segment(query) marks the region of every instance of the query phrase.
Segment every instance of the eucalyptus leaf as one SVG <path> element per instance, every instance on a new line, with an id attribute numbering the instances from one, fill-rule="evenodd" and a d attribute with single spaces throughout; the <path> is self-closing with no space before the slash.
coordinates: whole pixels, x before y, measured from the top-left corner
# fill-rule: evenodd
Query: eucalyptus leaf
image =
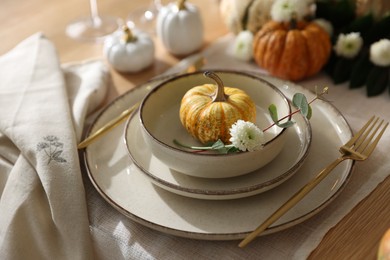
<path id="1" fill-rule="evenodd" d="M 293 97 L 293 104 L 296 108 L 300 109 L 300 113 L 306 117 L 308 113 L 309 107 L 308 100 L 307 102 L 306 96 L 301 93 L 295 93 Z"/>
<path id="2" fill-rule="evenodd" d="M 278 114 L 276 105 L 272 104 L 271 104 L 268 108 L 271 118 L 275 124 L 276 122 L 277 124 L 278 118 Z"/>
<path id="3" fill-rule="evenodd" d="M 295 122 L 294 122 L 290 120 L 291 121 L 284 122 L 286 123 L 280 123 L 282 124 L 278 123 L 277 122 L 277 126 L 281 128 L 287 128 L 292 126 L 292 124 L 293 126 Z"/>
<path id="4" fill-rule="evenodd" d="M 213 148 L 211 149 L 218 150 L 225 147 L 225 144 L 221 141 L 223 140 L 218 139 L 215 143 L 213 143 L 211 147 Z"/>
<path id="5" fill-rule="evenodd" d="M 308 110 L 308 114 L 307 112 L 306 118 L 310 120 L 312 116 L 312 108 L 309 104 Z"/>
<path id="6" fill-rule="evenodd" d="M 232 153 L 237 152 L 240 150 L 238 148 L 234 146 L 229 146 L 231 147 L 226 147 L 227 149 L 227 153 Z"/>

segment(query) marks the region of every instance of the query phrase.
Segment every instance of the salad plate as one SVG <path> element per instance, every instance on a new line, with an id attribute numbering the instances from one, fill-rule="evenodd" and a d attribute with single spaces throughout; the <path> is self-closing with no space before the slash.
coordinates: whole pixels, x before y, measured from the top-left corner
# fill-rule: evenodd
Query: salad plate
<path id="1" fill-rule="evenodd" d="M 310 150 L 305 161 L 298 171 L 286 181 L 274 188 L 253 196 L 228 200 L 209 200 L 193 198 L 176 194 L 161 188 L 154 184 L 150 180 L 132 161 L 129 157 L 123 139 L 125 123 L 109 132 L 103 137 L 95 141 L 84 150 L 83 156 L 89 178 L 96 189 L 107 202 L 124 215 L 137 222 L 150 228 L 166 233 L 183 237 L 208 240 L 225 240 L 242 239 L 252 231 L 297 191 L 318 173 L 326 164 L 339 156 L 338 149 L 341 145 L 351 138 L 352 132 L 347 122 L 340 112 L 330 103 L 322 100 L 318 100 L 312 104 L 313 115 L 310 121 L 313 136 Z M 346 161 L 341 164 L 325 179 L 292 209 L 266 230 L 263 235 L 283 230 L 300 223 L 321 211 L 338 196 L 348 182 L 352 171 L 353 161 Z M 96 118 L 87 134 L 94 132 L 124 110 L 142 99 L 160 80 L 155 80 L 146 83 L 120 96 L 107 106 Z M 290 99 L 297 92 L 303 93 L 310 100 L 315 97 L 313 93 L 298 85 L 267 76 L 261 76 L 274 84 Z"/>
<path id="2" fill-rule="evenodd" d="M 253 172 L 235 177 L 213 179 L 190 176 L 171 169 L 156 157 L 148 146 L 143 138 L 138 117 L 139 112 L 135 112 L 129 119 L 126 125 L 124 136 L 127 150 L 136 167 L 141 171 L 156 185 L 162 188 L 177 194 L 190 197 L 202 199 L 213 199 L 217 200 L 243 198 L 261 193 L 273 188 L 290 178 L 300 167 L 303 163 L 308 153 L 311 141 L 311 129 L 308 120 L 298 113 L 293 116 L 294 125 L 287 130 L 287 140 L 281 153 L 270 163 L 263 167 Z"/>

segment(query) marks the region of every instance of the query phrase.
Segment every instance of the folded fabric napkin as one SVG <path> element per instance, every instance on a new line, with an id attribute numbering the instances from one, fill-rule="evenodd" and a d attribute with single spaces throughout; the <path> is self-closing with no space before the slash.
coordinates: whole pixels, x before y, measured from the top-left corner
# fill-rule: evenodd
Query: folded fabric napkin
<path id="1" fill-rule="evenodd" d="M 92 61 L 76 65 L 69 65 L 61 67 L 53 44 L 39 32 L 25 40 L 8 53 L 0 57 L 0 254 L 3 259 L 93 259 L 93 251 L 90 237 L 85 194 L 76 145 L 81 136 L 84 120 L 87 114 L 103 101 L 106 90 L 107 72 L 102 61 Z"/>

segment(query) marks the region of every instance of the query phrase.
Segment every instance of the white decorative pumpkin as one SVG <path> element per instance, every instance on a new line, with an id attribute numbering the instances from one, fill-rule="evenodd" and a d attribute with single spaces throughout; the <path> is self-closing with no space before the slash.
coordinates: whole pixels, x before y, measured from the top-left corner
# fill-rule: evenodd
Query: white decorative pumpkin
<path id="1" fill-rule="evenodd" d="M 154 61 L 155 46 L 149 35 L 143 32 L 133 32 L 126 26 L 124 26 L 122 31 L 118 31 L 114 33 L 105 40 L 103 52 L 109 63 L 117 70 L 121 72 L 138 72 L 150 66 Z"/>
<path id="2" fill-rule="evenodd" d="M 200 49 L 203 43 L 203 34 L 204 32 L 202 20 L 200 13 L 197 7 L 183 0 L 180 0 L 176 3 L 170 3 L 160 9 L 157 20 L 157 35 L 161 40 L 165 48 L 171 53 L 175 55 L 186 55 L 196 51 L 196 50 Z"/>
<path id="3" fill-rule="evenodd" d="M 270 12 L 272 6 L 275 0 L 221 0 L 220 5 L 220 10 L 221 16 L 228 29 L 235 34 L 238 34 L 239 32 L 247 30 L 256 33 L 260 29 L 262 25 L 271 19 Z"/>

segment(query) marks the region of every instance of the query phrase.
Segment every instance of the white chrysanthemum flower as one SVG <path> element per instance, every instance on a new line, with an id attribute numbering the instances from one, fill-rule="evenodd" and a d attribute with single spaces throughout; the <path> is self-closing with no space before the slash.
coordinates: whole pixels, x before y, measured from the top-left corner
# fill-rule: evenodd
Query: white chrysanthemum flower
<path id="1" fill-rule="evenodd" d="M 230 131 L 231 139 L 230 137 L 230 142 L 241 151 L 255 151 L 261 149 L 263 144 L 263 139 L 264 135 L 262 130 L 259 129 L 256 125 L 251 122 L 243 121 L 244 120 L 239 120 L 231 126 Z"/>
<path id="2" fill-rule="evenodd" d="M 333 34 L 333 27 L 331 23 L 329 21 L 325 19 L 319 18 L 320 19 L 315 19 L 314 22 L 315 23 L 325 30 L 329 35 L 330 36 L 334 35 Z"/>
<path id="3" fill-rule="evenodd" d="M 312 1 L 308 0 L 276 0 L 272 6 L 270 11 L 272 19 L 275 21 L 282 22 L 289 22 L 295 15 L 295 18 L 299 20 L 309 13 L 310 9 L 310 6 Z"/>
<path id="4" fill-rule="evenodd" d="M 345 34 L 341 34 L 339 35 L 335 46 L 334 45 L 334 49 L 337 55 L 340 56 L 348 58 L 352 58 L 356 56 L 359 52 L 361 49 L 363 45 L 363 40 L 359 32 L 350 32 L 352 33 Z"/>
<path id="5" fill-rule="evenodd" d="M 253 55 L 253 36 L 252 32 L 245 30 L 247 31 L 241 31 L 236 37 L 234 44 L 233 50 L 233 54 L 236 58 L 244 61 L 248 61 L 252 59 Z"/>
<path id="6" fill-rule="evenodd" d="M 382 39 L 370 45 L 370 58 L 371 62 L 378 66 L 383 66 L 385 67 L 390 65 L 390 40 L 388 39 Z"/>

